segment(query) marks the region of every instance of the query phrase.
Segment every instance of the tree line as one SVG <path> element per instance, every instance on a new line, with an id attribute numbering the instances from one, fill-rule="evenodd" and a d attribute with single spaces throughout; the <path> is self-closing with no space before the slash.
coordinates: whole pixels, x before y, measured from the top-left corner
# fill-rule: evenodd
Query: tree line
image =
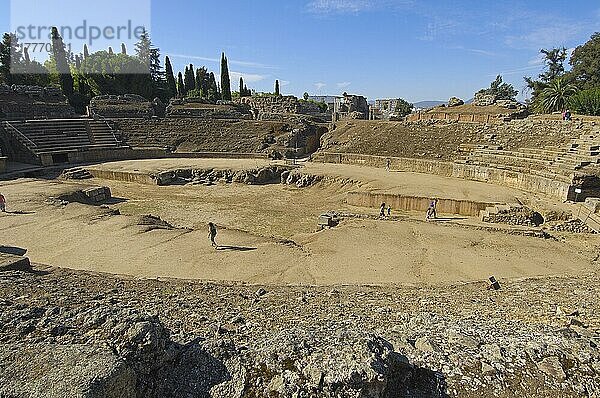
<path id="1" fill-rule="evenodd" d="M 221 100 L 229 101 L 238 96 L 250 96 L 251 92 L 241 78 L 238 92 L 232 93 L 227 58 L 223 52 L 221 59 L 220 80 L 218 85 L 214 72 L 209 72 L 205 66 L 196 68 L 191 64 L 177 74 L 177 80 L 169 57 L 165 57 L 165 66 L 161 65 L 160 50 L 152 44 L 149 34 L 145 30 L 135 45 L 135 55 L 129 55 L 126 46 L 122 44 L 118 54 L 111 48 L 91 53 L 86 44 L 78 55 L 68 51 L 57 29 L 53 28 L 51 34 L 51 50 L 48 60 L 43 64 L 31 59 L 27 48 L 20 46 L 17 35 L 5 32 L 0 43 L 0 83 L 11 85 L 59 86 L 71 104 L 78 112 L 83 113 L 93 96 L 110 94 L 112 95 L 137 94 L 149 99 L 158 98 L 165 102 L 176 97 L 198 97 L 214 102 Z"/>
<path id="2" fill-rule="evenodd" d="M 600 32 L 595 32 L 586 43 L 575 48 L 568 61 L 571 70 L 564 68 L 568 55 L 566 48 L 541 49 L 540 53 L 544 56 L 544 71 L 536 79 L 529 77 L 524 78 L 528 89 L 532 92 L 531 107 L 538 113 L 550 113 L 560 111 L 570 110 L 580 114 L 600 116 Z"/>

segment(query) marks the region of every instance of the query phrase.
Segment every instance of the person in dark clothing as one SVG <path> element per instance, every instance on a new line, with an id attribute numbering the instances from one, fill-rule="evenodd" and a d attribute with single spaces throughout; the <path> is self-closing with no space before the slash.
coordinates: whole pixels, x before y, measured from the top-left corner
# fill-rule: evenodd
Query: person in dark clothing
<path id="1" fill-rule="evenodd" d="M 217 235 L 217 229 L 215 224 L 211 222 L 208 223 L 209 230 L 209 234 L 208 236 L 211 242 L 211 245 L 216 248 L 218 248 L 218 246 L 216 242 L 215 243 L 215 239 Z"/>
<path id="2" fill-rule="evenodd" d="M 386 204 L 384 203 L 382 203 L 380 207 L 380 212 L 379 216 L 382 218 L 386 217 L 385 216 Z"/>

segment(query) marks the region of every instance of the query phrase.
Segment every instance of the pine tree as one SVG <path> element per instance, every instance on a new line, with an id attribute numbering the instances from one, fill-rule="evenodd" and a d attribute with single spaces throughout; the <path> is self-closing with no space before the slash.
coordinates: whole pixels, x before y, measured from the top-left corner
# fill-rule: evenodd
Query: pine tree
<path id="1" fill-rule="evenodd" d="M 122 43 L 121 46 L 121 54 L 126 55 L 127 55 L 127 51 L 125 43 Z"/>
<path id="2" fill-rule="evenodd" d="M 221 66 L 221 90 L 222 94 L 221 96 L 223 100 L 230 101 L 232 100 L 231 93 L 230 80 L 228 68 L 228 63 L 224 53 L 222 53 Z"/>
<path id="3" fill-rule="evenodd" d="M 179 97 L 182 98 L 185 96 L 185 88 L 182 73 L 180 72 L 178 73 L 177 88 L 177 92 Z"/>
<path id="4" fill-rule="evenodd" d="M 169 91 L 169 97 L 174 97 L 178 94 L 176 81 L 175 79 L 173 70 L 169 57 L 165 57 L 165 70 L 167 87 Z"/>
<path id="5" fill-rule="evenodd" d="M 160 49 L 152 47 L 152 43 L 148 32 L 144 30 L 141 35 L 139 41 L 136 43 L 135 48 L 137 58 L 145 65 L 146 65 L 153 81 L 158 82 L 162 80 L 163 76 L 160 63 Z"/>
<path id="6" fill-rule="evenodd" d="M 136 55 L 139 60 L 146 65 L 150 66 L 150 61 L 151 41 L 148 33 L 145 29 L 141 35 L 139 41 L 135 45 L 135 49 Z"/>
<path id="7" fill-rule="evenodd" d="M 74 88 L 73 78 L 71 74 L 63 41 L 56 27 L 52 27 L 51 35 L 52 43 L 52 53 L 59 76 L 60 85 L 64 95 L 69 97 L 73 94 Z"/>
<path id="8" fill-rule="evenodd" d="M 280 89 L 279 80 L 276 80 L 275 83 L 275 94 L 276 96 L 280 96 Z"/>

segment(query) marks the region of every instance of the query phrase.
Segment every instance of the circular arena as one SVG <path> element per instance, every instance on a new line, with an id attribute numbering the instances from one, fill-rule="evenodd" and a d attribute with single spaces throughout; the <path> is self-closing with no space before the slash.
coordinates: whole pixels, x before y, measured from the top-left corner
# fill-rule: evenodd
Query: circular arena
<path id="1" fill-rule="evenodd" d="M 5 208 L 0 214 L 0 396 L 65 397 L 213 397 L 312 396 L 427 397 L 598 396 L 600 312 L 597 279 L 600 221 L 600 132 L 595 121 L 577 117 L 569 123 L 549 118 L 496 116 L 468 105 L 443 113 L 422 113 L 407 121 L 327 120 L 324 115 L 304 113 L 294 97 L 251 97 L 230 105 L 172 101 L 164 117 L 153 117 L 153 103 L 134 97 L 94 99 L 89 117 L 74 117 L 60 100 L 45 103 L 52 117 L 37 119 L 32 99 L 13 106 L 22 94 L 10 91 L 0 127 L 0 190 Z M 216 224 L 216 248 L 210 240 L 208 223 Z M 11 112 L 30 112 L 10 119 Z"/>

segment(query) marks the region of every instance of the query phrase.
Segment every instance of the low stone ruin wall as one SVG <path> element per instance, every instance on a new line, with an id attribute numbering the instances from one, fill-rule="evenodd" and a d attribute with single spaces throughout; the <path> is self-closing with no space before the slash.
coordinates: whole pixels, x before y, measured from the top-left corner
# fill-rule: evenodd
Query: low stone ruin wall
<path id="1" fill-rule="evenodd" d="M 353 206 L 377 208 L 384 202 L 387 206 L 391 206 L 393 210 L 417 211 L 426 212 L 432 200 L 432 198 L 383 193 L 363 192 L 350 192 L 347 196 L 347 203 Z M 439 214 L 452 214 L 468 216 L 474 216 L 479 215 L 480 211 L 494 204 L 490 203 L 441 198 L 438 198 L 436 209 Z"/>
<path id="2" fill-rule="evenodd" d="M 320 114 L 321 111 L 318 105 L 312 102 L 299 100 L 297 97 L 291 96 L 281 96 L 270 95 L 266 96 L 260 96 L 244 97 L 239 100 L 240 103 L 249 106 L 255 113 L 259 115 L 263 113 L 288 114 Z"/>
<path id="3" fill-rule="evenodd" d="M 570 192 L 571 184 L 535 175 L 480 166 L 423 159 L 389 157 L 342 153 L 330 153 L 322 152 L 313 156 L 313 161 L 329 163 L 360 165 L 372 167 L 385 168 L 389 159 L 391 169 L 398 171 L 424 173 L 483 182 L 505 186 L 531 192 L 539 192 L 566 201 Z"/>
<path id="4" fill-rule="evenodd" d="M 11 120 L 37 119 L 44 118 L 69 118 L 75 116 L 75 111 L 68 103 L 66 98 L 62 93 L 59 88 L 50 87 L 44 88 L 36 86 L 29 86 L 15 85 L 11 86 L 0 84 L 0 119 Z"/>
<path id="5" fill-rule="evenodd" d="M 527 113 L 511 113 L 499 115 L 487 114 L 473 114 L 475 113 L 467 114 L 456 113 L 436 112 L 417 112 L 407 116 L 405 120 L 412 122 L 423 120 L 440 120 L 475 123 L 501 123 L 508 120 L 527 118 Z"/>
<path id="6" fill-rule="evenodd" d="M 124 147 L 115 149 L 104 149 L 83 151 L 73 150 L 63 152 L 68 157 L 68 163 L 74 164 L 99 162 L 108 161 L 139 159 L 150 159 L 167 157 L 167 153 L 164 149 L 154 148 L 136 149 Z M 55 165 L 55 159 L 52 153 L 40 154 L 40 162 L 42 166 L 50 166 Z"/>
<path id="7" fill-rule="evenodd" d="M 131 94 L 121 95 L 122 96 L 108 95 L 97 96 L 92 99 L 89 106 L 89 111 L 90 115 L 96 115 L 108 118 L 149 118 L 155 115 L 155 112 L 152 103 L 143 97 Z"/>

